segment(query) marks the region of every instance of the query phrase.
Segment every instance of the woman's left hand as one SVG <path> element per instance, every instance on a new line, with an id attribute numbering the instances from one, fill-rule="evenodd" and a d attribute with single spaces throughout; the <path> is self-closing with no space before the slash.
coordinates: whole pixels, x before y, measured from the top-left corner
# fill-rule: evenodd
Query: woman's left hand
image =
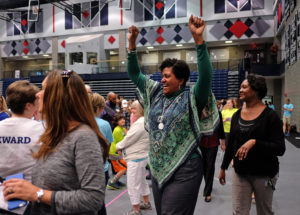
<path id="1" fill-rule="evenodd" d="M 196 44 L 200 45 L 204 43 L 203 34 L 205 27 L 206 26 L 205 21 L 198 17 L 191 15 L 189 21 L 189 28 L 192 35 L 194 39 Z"/>
<path id="2" fill-rule="evenodd" d="M 37 193 L 40 189 L 39 187 L 35 186 L 31 183 L 23 179 L 9 179 L 11 180 L 4 181 L 3 186 L 4 184 L 4 189 L 3 193 L 4 193 L 5 200 L 15 199 L 20 199 L 28 201 L 36 201 L 37 199 Z"/>
<path id="3" fill-rule="evenodd" d="M 239 148 L 235 155 L 235 157 L 238 157 L 240 161 L 241 160 L 242 160 L 246 158 L 249 151 L 256 143 L 256 140 L 254 139 L 250 139 Z"/>

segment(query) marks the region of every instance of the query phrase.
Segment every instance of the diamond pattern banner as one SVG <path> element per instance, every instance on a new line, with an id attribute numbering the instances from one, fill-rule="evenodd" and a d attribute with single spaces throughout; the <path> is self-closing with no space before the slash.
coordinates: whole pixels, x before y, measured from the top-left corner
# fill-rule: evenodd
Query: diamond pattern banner
<path id="1" fill-rule="evenodd" d="M 179 25 L 167 26 L 160 26 L 156 28 L 151 27 L 147 28 L 143 28 L 141 29 L 136 41 L 138 46 L 154 45 L 163 44 L 172 44 L 190 42 L 192 38 L 192 36 L 188 27 L 186 24 L 177 24 Z"/>
<path id="2" fill-rule="evenodd" d="M 82 28 L 99 26 L 108 25 L 108 3 L 101 3 L 101 1 L 95 1 L 91 2 L 85 2 L 81 3 L 73 4 L 73 10 L 71 14 L 68 10 L 65 10 L 65 28 L 66 30 L 71 29 L 77 29 Z"/>
<path id="3" fill-rule="evenodd" d="M 6 14 L 9 19 L 11 19 L 11 21 L 6 23 L 7 36 L 12 36 L 25 34 L 42 33 L 43 31 L 43 13 L 41 10 L 39 13 L 38 21 L 36 22 L 28 22 L 27 19 L 27 11 L 21 11 L 23 12 L 18 12 L 8 13 Z"/>
<path id="4" fill-rule="evenodd" d="M 242 21 L 238 19 L 229 29 L 237 38 L 239 38 L 247 31 L 248 27 L 248 26 L 245 25 Z"/>
<path id="5" fill-rule="evenodd" d="M 253 24 L 253 25 L 250 26 L 250 28 L 257 36 L 261 37 L 264 33 L 265 32 L 270 28 L 269 24 L 265 22 L 262 18 L 258 18 Z"/>
<path id="6" fill-rule="evenodd" d="M 171 26 L 164 28 L 164 31 L 161 36 L 163 37 L 167 44 L 171 43 L 172 42 L 174 37 L 175 37 L 177 33 L 174 31 L 173 27 L 169 27 Z"/>
<path id="7" fill-rule="evenodd" d="M 214 27 L 210 29 L 210 33 L 217 39 L 220 40 L 224 35 L 227 31 L 228 29 L 220 22 L 218 22 L 213 26 Z"/>
<path id="8" fill-rule="evenodd" d="M 36 54 L 45 53 L 48 51 L 51 46 L 51 44 L 45 39 L 30 39 L 32 40 L 13 41 L 7 42 L 4 46 L 3 50 L 7 57 L 12 56 L 17 56 L 17 53 L 19 56 L 26 55 L 29 53 L 32 54 Z"/>
<path id="9" fill-rule="evenodd" d="M 215 14 L 225 13 L 229 13 L 246 11 L 250 11 L 252 9 L 256 9 L 254 10 L 260 9 L 264 9 L 264 0 L 252 0 L 252 4 L 251 5 L 251 0 L 214 0 L 214 10 Z"/>
<path id="10" fill-rule="evenodd" d="M 104 35 L 104 49 L 118 49 L 119 47 L 119 34 L 117 33 L 115 34 L 108 34 Z"/>
<path id="11" fill-rule="evenodd" d="M 232 22 L 231 20 L 227 20 L 224 22 L 219 21 L 210 29 L 210 33 L 217 39 L 220 40 L 224 36 L 228 39 L 230 39 L 233 35 L 237 38 L 241 38 L 244 34 L 245 35 L 249 38 L 254 34 L 255 34 L 259 37 L 261 37 L 271 26 L 264 20 L 260 17 L 256 18 L 249 18 L 244 21 L 237 19 L 236 21 Z"/>
<path id="12" fill-rule="evenodd" d="M 252 0 L 252 9 L 264 9 L 264 0 Z"/>
<path id="13" fill-rule="evenodd" d="M 187 16 L 187 0 L 164 0 L 166 1 L 160 0 L 133 0 L 134 8 L 134 21 L 137 22 L 151 21 L 165 19 L 171 19 L 185 17 Z"/>

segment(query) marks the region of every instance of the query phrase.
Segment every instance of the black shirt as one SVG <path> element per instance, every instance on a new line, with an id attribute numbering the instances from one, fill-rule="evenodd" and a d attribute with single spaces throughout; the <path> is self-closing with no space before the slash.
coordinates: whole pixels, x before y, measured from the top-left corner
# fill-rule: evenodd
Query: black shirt
<path id="1" fill-rule="evenodd" d="M 277 156 L 282 156 L 285 151 L 285 146 L 284 135 L 282 129 L 282 122 L 276 113 L 270 108 L 266 107 L 264 110 L 256 119 L 249 121 L 244 120 L 240 117 L 241 109 L 234 114 L 232 118 L 228 145 L 226 149 L 221 169 L 227 169 L 231 160 L 234 159 L 234 168 L 236 172 L 241 175 L 264 176 L 274 177 L 279 172 L 279 164 Z M 250 139 L 255 139 L 256 143 L 249 151 L 247 157 L 240 161 L 235 155 L 239 148 Z"/>

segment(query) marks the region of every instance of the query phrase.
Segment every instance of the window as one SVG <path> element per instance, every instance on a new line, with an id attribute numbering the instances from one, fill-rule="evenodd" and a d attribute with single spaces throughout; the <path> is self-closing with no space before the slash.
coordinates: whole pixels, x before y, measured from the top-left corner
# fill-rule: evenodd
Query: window
<path id="1" fill-rule="evenodd" d="M 96 65 L 97 63 L 97 53 L 95 52 L 87 52 L 87 64 L 92 64 Z"/>
<path id="2" fill-rule="evenodd" d="M 83 62 L 83 53 L 81 52 L 73 52 L 75 53 L 70 53 L 69 55 L 70 65 L 78 64 L 82 64 Z"/>

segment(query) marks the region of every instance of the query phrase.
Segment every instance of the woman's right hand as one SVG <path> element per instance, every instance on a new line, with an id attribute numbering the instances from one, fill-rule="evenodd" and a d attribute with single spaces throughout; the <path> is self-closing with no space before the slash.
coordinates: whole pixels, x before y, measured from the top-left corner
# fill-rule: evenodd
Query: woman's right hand
<path id="1" fill-rule="evenodd" d="M 37 200 L 37 194 L 36 194 L 40 189 L 39 187 L 35 186 L 31 183 L 23 179 L 11 179 L 9 180 L 8 180 L 3 183 L 4 187 L 4 194 L 5 200 L 15 199 L 20 199 L 33 202 Z"/>
<path id="2" fill-rule="evenodd" d="M 226 183 L 226 177 L 225 170 L 221 168 L 220 171 L 218 179 L 219 177 L 219 181 L 221 185 L 225 185 Z"/>
<path id="3" fill-rule="evenodd" d="M 133 25 L 128 29 L 129 31 L 128 37 L 129 45 L 129 50 L 132 50 L 136 48 L 136 38 L 138 37 L 139 31 L 137 27 Z"/>

